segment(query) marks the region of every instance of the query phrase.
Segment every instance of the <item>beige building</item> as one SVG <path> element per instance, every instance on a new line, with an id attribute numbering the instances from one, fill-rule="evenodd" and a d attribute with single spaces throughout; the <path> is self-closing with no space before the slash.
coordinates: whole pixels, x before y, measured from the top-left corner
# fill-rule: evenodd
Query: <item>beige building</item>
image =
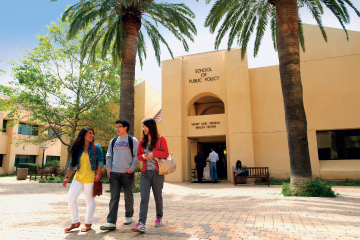
<path id="1" fill-rule="evenodd" d="M 162 135 L 166 137 L 170 151 L 174 152 L 174 157 L 177 161 L 177 171 L 166 177 L 166 181 L 185 181 L 191 179 L 191 169 L 195 168 L 194 157 L 198 150 L 203 150 L 207 155 L 212 147 L 219 155 L 218 173 L 220 179 L 232 181 L 232 166 L 239 160 L 248 167 L 269 167 L 271 177 L 282 179 L 290 178 L 290 168 L 285 119 L 278 66 L 249 69 L 247 59 L 241 62 L 240 49 L 234 49 L 230 51 L 219 51 L 180 57 L 162 62 Z M 313 175 L 325 179 L 360 179 L 360 169 L 360 32 L 349 31 L 349 39 L 347 43 L 343 30 L 330 28 L 326 28 L 329 43 L 325 43 L 317 26 L 305 25 L 306 53 L 301 53 L 301 70 L 304 93 L 304 103 L 307 116 L 310 155 Z M 225 167 L 222 161 L 226 162 Z"/>
<path id="2" fill-rule="evenodd" d="M 6 118 L 6 112 L 0 111 L 0 130 L 1 128 L 0 137 L 0 175 L 8 174 L 12 174 L 15 172 L 17 163 L 35 163 L 41 166 L 43 161 L 43 154 L 44 156 L 44 166 L 48 160 L 60 160 L 61 143 L 58 139 L 54 142 L 46 142 L 39 144 L 22 143 L 21 141 L 28 138 L 33 138 L 31 137 L 38 134 L 34 127 L 26 124 L 26 118 L 22 121 L 15 124 L 10 124 L 10 119 Z M 45 144 L 48 148 L 44 151 L 39 147 Z M 6 96 L 1 95 L 2 98 L 6 98 Z"/>
<path id="3" fill-rule="evenodd" d="M 285 179 L 290 177 L 290 167 L 283 102 L 280 83 L 279 66 L 274 66 L 249 69 L 246 57 L 242 62 L 239 49 L 232 49 L 180 57 L 162 62 L 162 94 L 155 90 L 144 81 L 135 86 L 135 137 L 141 140 L 142 130 L 142 121 L 147 118 L 154 118 L 158 123 L 159 131 L 167 140 L 169 148 L 177 162 L 177 169 L 175 173 L 166 176 L 165 181 L 183 181 L 192 180 L 191 171 L 195 168 L 194 157 L 199 149 L 207 155 L 212 147 L 219 154 L 218 179 L 232 181 L 232 168 L 238 159 L 246 166 L 269 167 L 271 177 Z M 325 179 L 360 179 L 360 103 L 359 99 L 360 87 L 360 32 L 349 31 L 349 41 L 347 42 L 343 30 L 330 28 L 326 28 L 329 43 L 325 43 L 317 26 L 305 25 L 306 53 L 301 53 L 301 70 L 304 93 L 304 102 L 308 125 L 309 148 L 313 175 Z M 35 156 L 35 162 L 40 164 L 42 152 L 38 146 L 26 146 L 26 151 L 9 144 L 11 134 L 18 134 L 18 128 L 7 128 L 0 136 L 0 153 L 3 157 L 0 167 L 0 174 L 12 172 L 17 155 L 28 155 Z M 61 155 L 61 166 L 65 165 L 67 152 L 65 148 L 58 145 L 45 151 L 45 155 Z M 4 113 L 0 113 L 0 124 L 2 124 Z M 118 106 L 114 106 L 113 111 L 118 112 Z"/>

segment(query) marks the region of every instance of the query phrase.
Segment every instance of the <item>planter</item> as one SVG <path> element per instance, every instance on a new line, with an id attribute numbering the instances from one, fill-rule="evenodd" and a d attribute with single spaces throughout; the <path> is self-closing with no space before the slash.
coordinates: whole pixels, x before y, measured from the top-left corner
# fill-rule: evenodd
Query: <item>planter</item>
<path id="1" fill-rule="evenodd" d="M 26 180 L 27 178 L 28 173 L 28 169 L 26 168 L 17 168 L 17 180 Z"/>

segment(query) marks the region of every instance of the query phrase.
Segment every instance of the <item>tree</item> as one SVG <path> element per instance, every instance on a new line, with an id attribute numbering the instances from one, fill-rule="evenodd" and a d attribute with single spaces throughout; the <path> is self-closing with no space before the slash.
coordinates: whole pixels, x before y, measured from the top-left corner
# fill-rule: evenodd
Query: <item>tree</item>
<path id="1" fill-rule="evenodd" d="M 145 39 L 141 27 L 145 30 L 151 41 L 153 46 L 158 64 L 160 65 L 160 43 L 164 44 L 173 58 L 171 49 L 164 38 L 160 33 L 158 24 L 169 30 L 178 40 L 182 42 L 185 50 L 188 51 L 187 38 L 193 41 L 193 35 L 196 34 L 196 29 L 191 19 L 195 17 L 193 13 L 185 4 L 157 3 L 153 0 L 120 0 L 116 1 L 108 0 L 83 0 L 66 10 L 63 16 L 63 20 L 69 17 L 73 20 L 69 30 L 69 39 L 74 38 L 80 30 L 94 22 L 94 27 L 85 35 L 82 47 L 82 54 L 83 58 L 89 50 L 92 60 L 94 57 L 94 51 L 100 43 L 102 46 L 102 57 L 105 59 L 110 51 L 115 65 L 121 60 L 121 81 L 120 108 L 119 117 L 127 119 L 134 127 L 134 87 L 136 56 L 137 53 L 141 66 L 146 55 Z M 134 128 L 132 127 L 129 133 L 133 135 Z M 99 41 L 104 38 L 102 42 Z"/>
<path id="2" fill-rule="evenodd" d="M 0 69 L 0 76 L 4 75 L 6 72 L 5 70 Z M 0 61 L 1 63 L 1 59 Z"/>
<path id="3" fill-rule="evenodd" d="M 31 129 L 38 132 L 36 136 L 30 136 L 24 140 L 28 143 L 38 143 L 59 139 L 68 149 L 67 167 L 71 154 L 71 148 L 79 130 L 87 125 L 94 128 L 96 134 L 96 141 L 108 141 L 116 134 L 113 126 L 117 118 L 116 114 L 112 113 L 110 104 L 119 104 L 119 78 L 120 68 L 113 66 L 111 58 L 104 60 L 100 59 L 101 52 L 99 48 L 95 49 L 93 61 L 80 57 L 80 40 L 69 41 L 65 38 L 69 23 L 63 22 L 57 24 L 53 22 L 48 27 L 49 34 L 37 35 L 39 43 L 32 51 L 28 50 L 19 63 L 13 62 L 12 75 L 14 79 L 9 86 L 0 86 L 0 92 L 10 97 L 6 100 L 0 100 L 0 108 L 8 112 L 7 117 L 13 120 L 13 124 L 24 119 L 29 125 L 40 126 Z M 22 143 L 17 138 L 17 144 Z"/>
<path id="4" fill-rule="evenodd" d="M 256 36 L 254 48 L 254 56 L 256 56 L 269 20 L 274 48 L 278 51 L 279 61 L 279 66 L 286 122 L 290 161 L 291 175 L 291 190 L 297 190 L 302 187 L 304 182 L 312 179 L 312 173 L 308 146 L 307 123 L 303 102 L 302 86 L 301 82 L 300 67 L 299 43 L 305 52 L 304 38 L 301 19 L 299 15 L 298 8 L 305 7 L 309 9 L 319 26 L 325 41 L 327 41 L 327 37 L 322 25 L 322 16 L 324 6 L 330 9 L 337 18 L 345 31 L 347 39 L 348 37 L 345 25 L 351 21 L 346 6 L 347 3 L 357 14 L 360 18 L 360 13 L 354 6 L 350 0 L 236 0 L 217 0 L 214 4 L 205 22 L 205 26 L 209 27 L 213 34 L 219 24 L 223 18 L 221 26 L 218 30 L 215 42 L 215 48 L 218 48 L 220 43 L 227 32 L 229 32 L 228 43 L 229 50 L 235 39 L 242 49 L 242 58 L 244 58 L 247 47 L 250 37 L 255 30 Z M 211 1 L 207 0 L 207 4 Z"/>

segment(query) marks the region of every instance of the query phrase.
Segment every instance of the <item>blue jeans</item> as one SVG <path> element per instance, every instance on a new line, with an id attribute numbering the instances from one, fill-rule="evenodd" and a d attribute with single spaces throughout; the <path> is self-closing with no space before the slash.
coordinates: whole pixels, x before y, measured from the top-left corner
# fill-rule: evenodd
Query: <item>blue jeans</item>
<path id="1" fill-rule="evenodd" d="M 124 193 L 125 209 L 125 217 L 132 217 L 134 212 L 134 201 L 132 188 L 134 179 L 134 173 L 128 174 L 130 173 L 123 173 L 111 172 L 109 181 L 110 185 L 110 191 L 111 197 L 109 205 L 109 213 L 107 217 L 107 222 L 110 223 L 116 224 L 120 197 L 120 192 L 122 186 Z"/>
<path id="2" fill-rule="evenodd" d="M 215 163 L 211 162 L 210 163 L 210 170 L 211 180 L 213 183 L 216 178 L 217 180 L 217 174 L 216 161 Z"/>
<path id="3" fill-rule="evenodd" d="M 249 175 L 249 171 L 247 170 L 239 173 L 236 173 L 235 176 L 248 176 Z"/>

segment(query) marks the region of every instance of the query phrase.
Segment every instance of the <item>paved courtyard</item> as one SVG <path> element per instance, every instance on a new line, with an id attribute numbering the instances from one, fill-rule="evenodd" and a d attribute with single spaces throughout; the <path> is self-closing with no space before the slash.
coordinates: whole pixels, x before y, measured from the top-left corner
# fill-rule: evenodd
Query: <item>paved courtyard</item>
<path id="1" fill-rule="evenodd" d="M 155 212 L 154 198 L 150 199 L 148 218 L 145 234 L 134 233 L 130 230 L 138 218 L 140 198 L 140 193 L 135 194 L 135 208 L 134 223 L 129 226 L 122 225 L 124 217 L 124 203 L 122 195 L 119 209 L 118 228 L 114 231 L 107 232 L 99 230 L 100 224 L 105 223 L 108 211 L 109 193 L 96 198 L 97 207 L 94 218 L 93 229 L 86 233 L 82 233 L 78 230 L 66 234 L 62 230 L 70 224 L 70 216 L 67 207 L 67 192 L 69 188 L 63 188 L 61 184 L 43 184 L 32 181 L 17 181 L 15 177 L 2 177 L 0 181 L 0 239 L 141 239 L 291 239 L 360 239 L 360 187 L 336 187 L 332 188 L 341 195 L 336 198 L 319 198 L 285 197 L 280 194 L 281 186 L 240 185 L 236 186 L 228 182 L 223 182 L 215 184 L 173 183 L 165 183 L 163 192 L 164 202 L 164 208 L 163 227 L 154 228 Z M 78 201 L 83 225 L 86 209 L 86 204 L 82 193 Z M 104 184 L 104 189 L 108 189 L 108 185 Z"/>

